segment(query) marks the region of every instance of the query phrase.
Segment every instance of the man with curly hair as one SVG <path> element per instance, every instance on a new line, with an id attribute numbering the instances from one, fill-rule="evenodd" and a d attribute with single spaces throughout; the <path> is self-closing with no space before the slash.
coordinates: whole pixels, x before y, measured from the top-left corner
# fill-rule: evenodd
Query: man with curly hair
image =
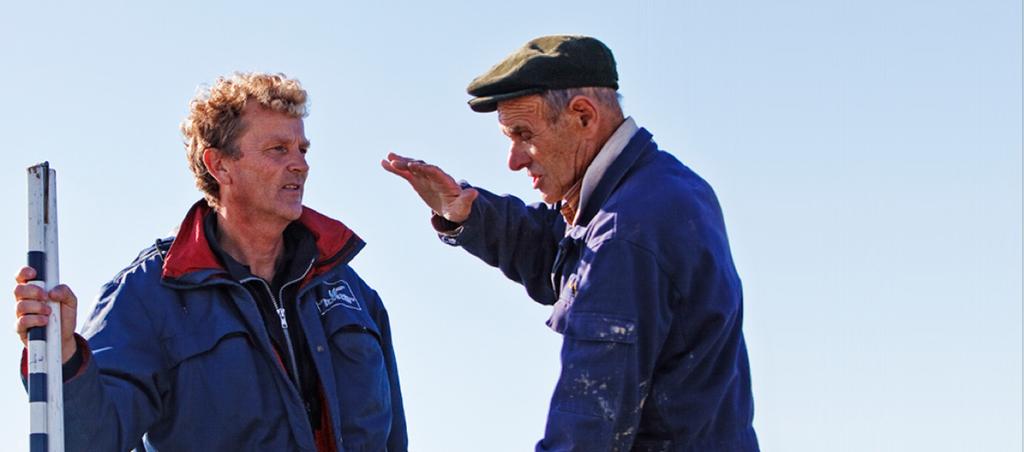
<path id="1" fill-rule="evenodd" d="M 204 199 L 193 205 L 174 237 L 157 240 L 103 288 L 98 303 L 78 336 L 74 333 L 77 299 L 65 285 L 48 293 L 28 283 L 35 275 L 27 266 L 16 276 L 17 331 L 24 343 L 28 328 L 45 325 L 49 309 L 42 299 L 62 302 L 66 451 L 127 450 L 193 451 L 206 450 L 287 451 L 407 451 L 405 419 L 387 312 L 377 294 L 347 264 L 365 243 L 343 224 L 301 204 L 309 168 L 305 157 L 310 145 L 304 133 L 307 94 L 296 80 L 277 74 L 246 73 L 222 78 L 190 102 L 190 113 L 182 126 L 188 160 Z"/>

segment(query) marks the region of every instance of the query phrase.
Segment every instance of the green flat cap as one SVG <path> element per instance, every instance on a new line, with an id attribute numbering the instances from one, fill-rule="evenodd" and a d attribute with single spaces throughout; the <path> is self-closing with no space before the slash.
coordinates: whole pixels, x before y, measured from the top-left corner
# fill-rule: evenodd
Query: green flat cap
<path id="1" fill-rule="evenodd" d="M 618 78 L 615 61 L 610 49 L 597 39 L 585 36 L 555 35 L 533 39 L 482 75 L 474 79 L 467 87 L 467 93 L 475 97 L 468 102 L 472 110 L 479 112 L 492 112 L 496 110 L 498 102 L 518 97 L 541 93 L 547 90 L 583 87 L 608 87 L 618 90 Z"/>

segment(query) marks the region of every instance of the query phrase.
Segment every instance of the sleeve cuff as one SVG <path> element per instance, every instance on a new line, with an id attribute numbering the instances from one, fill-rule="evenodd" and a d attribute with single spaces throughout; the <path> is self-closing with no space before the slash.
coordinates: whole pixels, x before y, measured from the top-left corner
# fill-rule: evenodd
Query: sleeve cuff
<path id="1" fill-rule="evenodd" d="M 83 373 L 84 370 L 91 359 L 91 353 L 89 350 L 88 342 L 82 337 L 76 333 L 75 338 L 77 347 L 76 351 L 68 361 L 62 365 L 62 378 L 65 383 Z M 23 349 L 21 364 L 21 375 L 24 381 L 28 375 L 27 349 Z"/>
<path id="2" fill-rule="evenodd" d="M 432 212 L 431 223 L 436 232 L 444 236 L 455 237 L 459 235 L 462 231 L 464 229 L 463 224 L 450 221 L 442 216 L 435 212 Z"/>
<path id="3" fill-rule="evenodd" d="M 78 374 L 84 362 L 84 353 L 82 344 L 77 344 L 76 351 L 68 361 L 62 365 L 62 369 L 63 381 L 66 382 Z M 76 336 L 76 342 L 78 342 L 78 338 Z"/>

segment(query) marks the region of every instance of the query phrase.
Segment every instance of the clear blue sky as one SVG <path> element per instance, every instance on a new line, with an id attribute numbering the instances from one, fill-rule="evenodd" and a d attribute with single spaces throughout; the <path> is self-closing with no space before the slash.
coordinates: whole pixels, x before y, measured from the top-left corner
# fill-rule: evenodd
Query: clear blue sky
<path id="1" fill-rule="evenodd" d="M 549 309 L 530 302 L 522 289 L 475 259 L 434 239 L 425 209 L 405 183 L 380 169 L 377 162 L 390 150 L 436 162 L 460 179 L 536 201 L 526 175 L 506 170 L 506 144 L 493 115 L 474 114 L 466 106 L 465 84 L 527 40 L 542 34 L 577 33 L 598 36 L 617 55 L 625 110 L 651 131 L 659 144 L 706 177 L 719 193 L 746 295 L 745 329 L 753 368 L 757 428 L 765 451 L 1014 451 L 1022 448 L 1022 108 L 1021 5 L 1019 1 L 855 1 L 710 2 L 649 0 L 636 2 L 336 2 L 321 4 L 178 2 L 13 2 L 0 12 L 3 160 L 0 235 L 0 269 L 10 276 L 25 261 L 25 167 L 46 159 L 58 170 L 62 279 L 78 292 L 85 317 L 101 284 L 130 262 L 138 251 L 175 227 L 197 197 L 177 128 L 197 86 L 238 69 L 283 72 L 301 80 L 311 95 L 308 205 L 344 221 L 369 242 L 352 265 L 380 292 L 391 312 L 413 451 L 528 451 L 542 433 L 547 405 L 558 372 L 559 337 L 543 326 Z M 27 400 L 16 373 L 21 344 L 12 331 L 0 344 L 0 361 L 9 367 L 0 383 L 0 441 L 7 450 L 27 450 Z"/>

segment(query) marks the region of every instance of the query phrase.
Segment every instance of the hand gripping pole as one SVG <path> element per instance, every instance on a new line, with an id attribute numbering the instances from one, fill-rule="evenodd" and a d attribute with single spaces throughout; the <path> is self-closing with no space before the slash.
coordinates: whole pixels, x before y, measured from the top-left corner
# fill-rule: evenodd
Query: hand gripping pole
<path id="1" fill-rule="evenodd" d="M 62 352 L 62 341 L 60 317 L 61 309 L 58 303 L 46 300 L 52 309 L 46 327 L 31 328 L 28 332 L 28 387 L 30 407 L 30 452 L 63 452 L 64 446 Z M 50 291 L 57 285 L 59 280 L 56 193 L 56 171 L 49 168 L 49 164 L 45 162 L 28 168 L 28 232 L 29 238 L 28 265 L 36 270 L 36 278 L 31 283 Z"/>

